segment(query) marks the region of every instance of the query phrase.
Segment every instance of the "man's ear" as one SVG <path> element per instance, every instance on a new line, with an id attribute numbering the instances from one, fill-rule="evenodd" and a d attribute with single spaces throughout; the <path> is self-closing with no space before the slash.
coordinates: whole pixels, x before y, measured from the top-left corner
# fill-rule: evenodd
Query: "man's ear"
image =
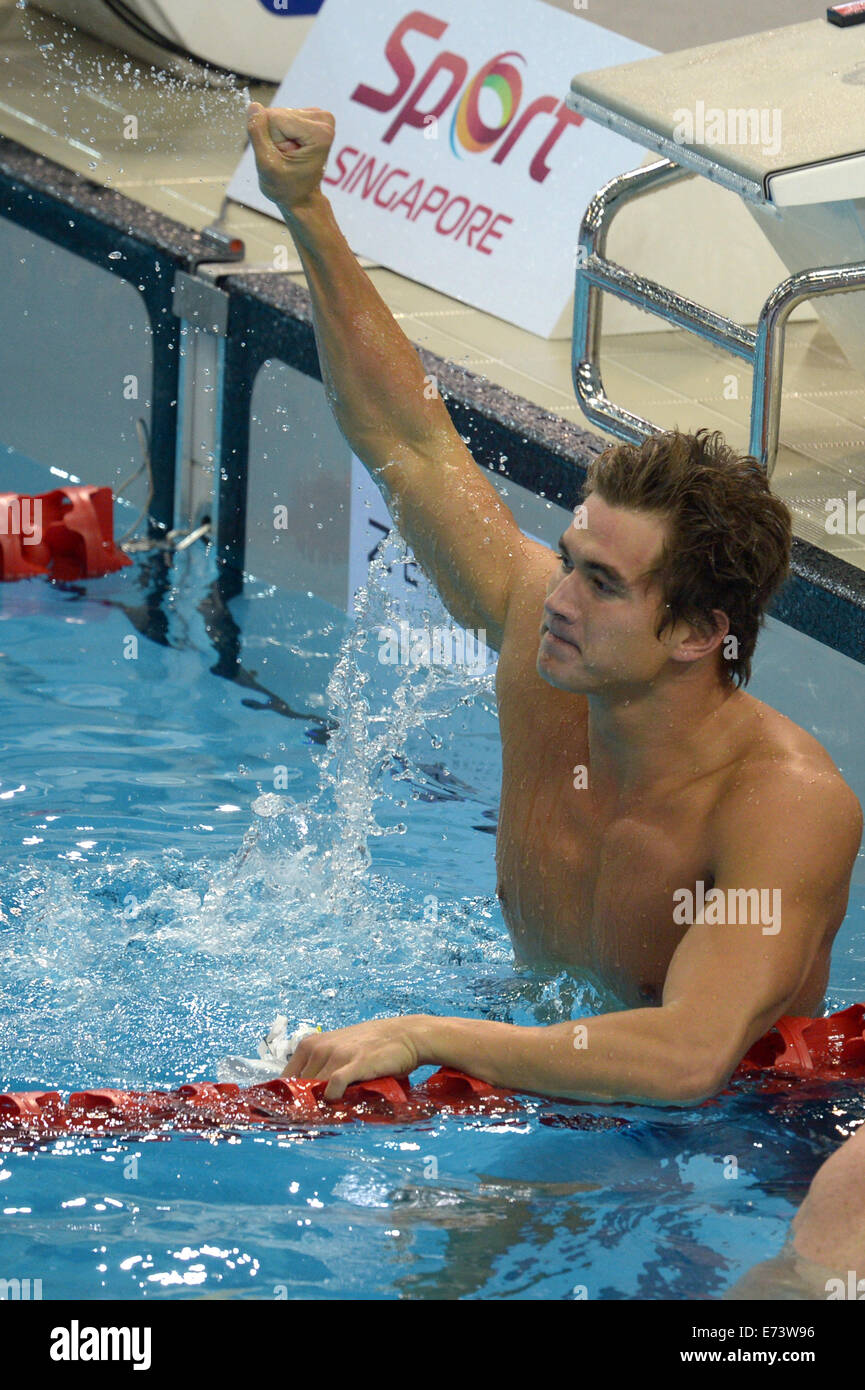
<path id="1" fill-rule="evenodd" d="M 688 623 L 688 632 L 671 653 L 673 659 L 685 662 L 689 662 L 701 659 L 720 647 L 730 630 L 729 617 L 721 610 L 712 610 L 713 623 Z"/>

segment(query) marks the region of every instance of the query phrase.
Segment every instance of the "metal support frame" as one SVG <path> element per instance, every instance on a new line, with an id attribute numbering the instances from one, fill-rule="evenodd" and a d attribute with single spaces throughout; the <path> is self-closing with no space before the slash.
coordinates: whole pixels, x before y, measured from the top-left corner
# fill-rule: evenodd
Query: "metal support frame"
<path id="1" fill-rule="evenodd" d="M 187 290 L 203 284 L 201 307 L 213 301 L 206 296 L 213 283 L 194 276 L 204 262 L 232 263 L 244 256 L 242 240 L 225 236 L 217 224 L 201 233 L 182 229 L 187 248 L 171 250 L 158 242 L 141 208 L 142 229 L 137 231 L 133 217 L 126 214 L 126 199 L 40 157 L 40 176 L 47 186 L 3 166 L 3 153 L 10 150 L 13 160 L 22 148 L 6 136 L 0 136 L 0 216 L 131 284 L 143 298 L 152 334 L 152 380 L 149 394 L 152 402 L 149 443 L 154 487 L 149 510 L 151 526 L 167 531 L 175 525 L 180 383 L 181 325 L 175 313 L 175 275 L 185 275 Z M 70 194 L 86 192 L 92 205 L 80 207 Z"/>
<path id="2" fill-rule="evenodd" d="M 754 331 L 606 258 L 606 240 L 613 218 L 623 205 L 679 180 L 695 177 L 695 173 L 665 158 L 615 177 L 602 187 L 588 205 L 581 224 L 577 256 L 572 347 L 572 373 L 575 392 L 585 416 L 619 438 L 638 444 L 659 427 L 615 404 L 605 393 L 599 367 L 603 292 L 611 294 L 692 333 L 751 364 L 752 374 L 749 451 L 772 474 L 777 452 L 782 390 L 785 325 L 790 313 L 799 303 L 817 296 L 865 288 L 865 262 L 802 271 L 787 278 L 772 291 L 762 308 Z"/>
<path id="3" fill-rule="evenodd" d="M 229 297 L 210 280 L 178 270 L 175 275 L 173 294 L 173 313 L 181 320 L 179 395 L 180 409 L 177 445 L 174 523 L 175 527 L 197 528 L 207 516 L 215 533 L 220 489 L 215 482 L 221 450 L 222 393 L 224 386 L 225 337 L 227 330 Z"/>
<path id="4" fill-rule="evenodd" d="M 30 186 L 0 168 L 0 216 L 129 283 L 142 295 L 152 334 L 152 363 L 150 437 L 154 490 L 149 512 L 152 522 L 167 530 L 173 525 L 174 478 L 177 420 L 179 324 L 171 314 L 171 294 L 174 268 L 166 254 L 70 203 L 51 191 Z"/>
<path id="5" fill-rule="evenodd" d="M 228 297 L 227 333 L 222 343 L 223 386 L 220 397 L 220 466 L 218 483 L 216 540 L 220 592 L 226 601 L 242 593 L 246 539 L 248 477 L 253 397 L 257 376 L 265 362 L 276 359 L 320 380 L 320 370 L 312 326 L 248 292 L 242 275 L 223 280 Z"/>

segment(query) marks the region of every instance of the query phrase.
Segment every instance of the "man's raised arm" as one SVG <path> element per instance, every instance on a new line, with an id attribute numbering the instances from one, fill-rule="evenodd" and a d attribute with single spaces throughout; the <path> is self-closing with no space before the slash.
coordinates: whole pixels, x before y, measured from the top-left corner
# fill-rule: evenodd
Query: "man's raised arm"
<path id="1" fill-rule="evenodd" d="M 318 352 L 327 398 L 344 437 L 382 489 L 400 531 L 457 620 L 467 627 L 485 627 L 490 646 L 498 646 L 504 624 L 514 560 L 521 553 L 523 538 L 509 509 L 472 459 L 436 390 L 430 388 L 418 355 L 352 253 L 320 186 L 334 132 L 333 116 L 317 108 L 298 110 L 266 109 L 253 102 L 249 109 L 248 124 L 262 192 L 280 208 L 300 255 L 310 291 Z"/>

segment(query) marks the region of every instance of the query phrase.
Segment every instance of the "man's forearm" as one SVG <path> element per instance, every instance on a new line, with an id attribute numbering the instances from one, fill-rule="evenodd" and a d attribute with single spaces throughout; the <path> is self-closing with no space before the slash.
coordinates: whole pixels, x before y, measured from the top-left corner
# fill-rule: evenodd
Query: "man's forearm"
<path id="1" fill-rule="evenodd" d="M 340 428 L 356 453 L 371 467 L 388 461 L 396 442 L 419 448 L 429 444 L 441 432 L 452 428 L 448 412 L 438 396 L 425 390 L 425 377 L 418 355 L 349 248 L 326 197 L 319 190 L 301 207 L 281 209 L 302 261 L 311 295 L 315 333 L 326 392 Z"/>
<path id="2" fill-rule="evenodd" d="M 658 1007 L 599 1016 L 552 1026 L 528 1027 L 478 1020 L 421 1015 L 412 1021 L 412 1032 L 420 1063 L 451 1066 L 498 1086 L 576 1099 L 606 1101 L 623 1100 L 686 1105 L 703 1099 L 720 1085 L 715 1060 L 692 1049 L 677 1029 L 675 1016 Z"/>

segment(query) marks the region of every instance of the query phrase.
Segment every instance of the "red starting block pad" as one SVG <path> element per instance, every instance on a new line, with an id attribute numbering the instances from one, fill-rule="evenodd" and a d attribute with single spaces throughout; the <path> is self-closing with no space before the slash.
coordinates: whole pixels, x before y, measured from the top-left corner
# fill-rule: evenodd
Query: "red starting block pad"
<path id="1" fill-rule="evenodd" d="M 299 1124 L 319 1126 L 355 1120 L 382 1123 L 426 1119 L 439 1112 L 501 1114 L 513 1108 L 512 1093 L 450 1068 L 442 1068 L 423 1084 L 413 1089 L 407 1077 L 383 1077 L 350 1086 L 340 1101 L 324 1100 L 325 1080 L 282 1078 L 246 1088 L 230 1083 L 191 1083 L 172 1091 L 135 1092 L 98 1088 L 71 1094 L 65 1102 L 58 1091 L 0 1093 L 0 1138 L 26 1136 L 53 1139 L 72 1133 L 91 1135 L 130 1135 L 155 1130 L 186 1131 L 229 1131 L 254 1127 L 285 1128 Z"/>
<path id="2" fill-rule="evenodd" d="M 127 556 L 113 543 L 113 499 L 110 487 L 81 486 L 60 488 L 35 496 L 0 492 L 0 582 L 47 575 L 62 581 L 99 577 L 131 564 Z"/>

